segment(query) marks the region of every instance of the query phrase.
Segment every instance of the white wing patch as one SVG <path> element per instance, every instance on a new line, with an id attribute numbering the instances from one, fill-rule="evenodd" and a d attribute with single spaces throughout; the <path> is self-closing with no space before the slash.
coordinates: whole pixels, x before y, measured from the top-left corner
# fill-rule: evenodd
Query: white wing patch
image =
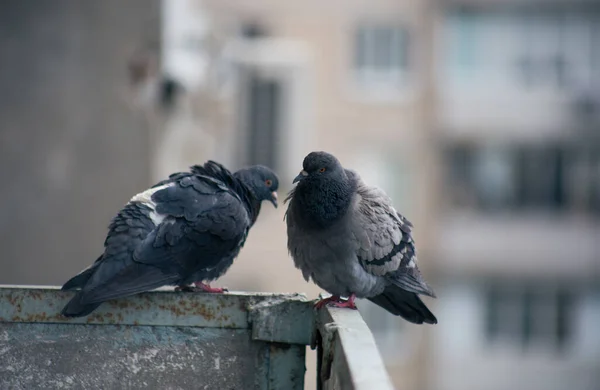
<path id="1" fill-rule="evenodd" d="M 136 202 L 142 203 L 151 209 L 149 216 L 153 223 L 157 226 L 163 222 L 167 215 L 160 214 L 156 212 L 156 203 L 152 199 L 152 195 L 156 192 L 172 186 L 174 185 L 174 183 L 170 183 L 164 185 L 149 189 L 143 192 L 137 194 L 130 199 L 129 203 Z"/>

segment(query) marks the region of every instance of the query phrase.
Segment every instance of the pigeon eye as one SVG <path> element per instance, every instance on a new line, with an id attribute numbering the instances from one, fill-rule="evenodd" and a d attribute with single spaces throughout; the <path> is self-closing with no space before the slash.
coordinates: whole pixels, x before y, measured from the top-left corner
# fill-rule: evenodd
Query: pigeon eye
<path id="1" fill-rule="evenodd" d="M 324 168 L 320 168 L 319 171 L 321 173 L 325 172 L 326 170 L 326 168 L 322 167 Z"/>
<path id="2" fill-rule="evenodd" d="M 266 186 L 270 187 L 272 185 L 272 181 L 268 179 L 265 181 Z"/>

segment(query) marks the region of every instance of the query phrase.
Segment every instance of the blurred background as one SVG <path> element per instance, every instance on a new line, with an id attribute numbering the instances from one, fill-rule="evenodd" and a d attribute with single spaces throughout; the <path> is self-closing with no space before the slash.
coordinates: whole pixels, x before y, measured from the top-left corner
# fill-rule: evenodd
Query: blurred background
<path id="1" fill-rule="evenodd" d="M 398 388 L 420 390 L 555 389 L 600 390 L 600 1 L 590 0 L 251 0 L 105 0 L 101 1 L 55 0 L 51 2 L 3 0 L 0 11 L 0 284 L 60 284 L 97 259 L 111 218 L 135 194 L 171 173 L 214 158 L 232 169 L 255 163 L 268 164 L 280 174 L 282 199 L 308 151 L 325 150 L 336 154 L 345 166 L 359 170 L 366 182 L 385 188 L 399 210 L 414 223 L 422 271 L 440 298 L 426 301 L 440 320 L 437 326 L 414 326 L 365 302 L 359 303 Z M 237 290 L 303 292 L 314 299 L 321 290 L 304 281 L 287 254 L 283 206 L 276 210 L 266 204 L 238 260 L 226 276 L 213 284 Z M 307 389 L 314 388 L 314 354 L 308 355 Z"/>

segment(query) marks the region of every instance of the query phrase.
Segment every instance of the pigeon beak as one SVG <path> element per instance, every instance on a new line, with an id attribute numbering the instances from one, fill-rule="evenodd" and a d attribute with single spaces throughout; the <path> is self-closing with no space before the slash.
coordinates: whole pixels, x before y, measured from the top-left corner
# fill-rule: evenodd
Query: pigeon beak
<path id="1" fill-rule="evenodd" d="M 308 173 L 304 170 L 302 170 L 295 178 L 293 181 L 293 184 L 298 182 L 304 179 L 308 176 Z"/>
<path id="2" fill-rule="evenodd" d="M 270 194 L 272 195 L 271 200 L 271 202 L 274 206 L 276 209 L 278 206 L 278 196 L 276 191 L 274 191 Z"/>

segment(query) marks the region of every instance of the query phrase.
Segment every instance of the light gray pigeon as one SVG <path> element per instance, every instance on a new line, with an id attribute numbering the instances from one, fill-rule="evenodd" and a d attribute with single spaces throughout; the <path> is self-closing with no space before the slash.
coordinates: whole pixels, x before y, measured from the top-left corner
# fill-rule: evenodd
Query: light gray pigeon
<path id="1" fill-rule="evenodd" d="M 303 160 L 303 169 L 293 182 L 299 182 L 286 199 L 289 204 L 286 213 L 288 248 L 296 267 L 301 270 L 306 281 L 311 280 L 334 296 L 318 301 L 317 308 L 330 303 L 336 306 L 356 309 L 354 298 L 366 298 L 395 315 L 399 315 L 410 322 L 436 324 L 438 320 L 425 305 L 417 294 L 435 297 L 434 293 L 423 279 L 418 268 L 415 244 L 411 235 L 412 224 L 393 208 L 390 198 L 380 189 L 366 185 L 356 172 L 345 169 L 333 155 L 325 152 L 312 152 Z M 348 301 L 340 298 L 348 296 Z"/>

